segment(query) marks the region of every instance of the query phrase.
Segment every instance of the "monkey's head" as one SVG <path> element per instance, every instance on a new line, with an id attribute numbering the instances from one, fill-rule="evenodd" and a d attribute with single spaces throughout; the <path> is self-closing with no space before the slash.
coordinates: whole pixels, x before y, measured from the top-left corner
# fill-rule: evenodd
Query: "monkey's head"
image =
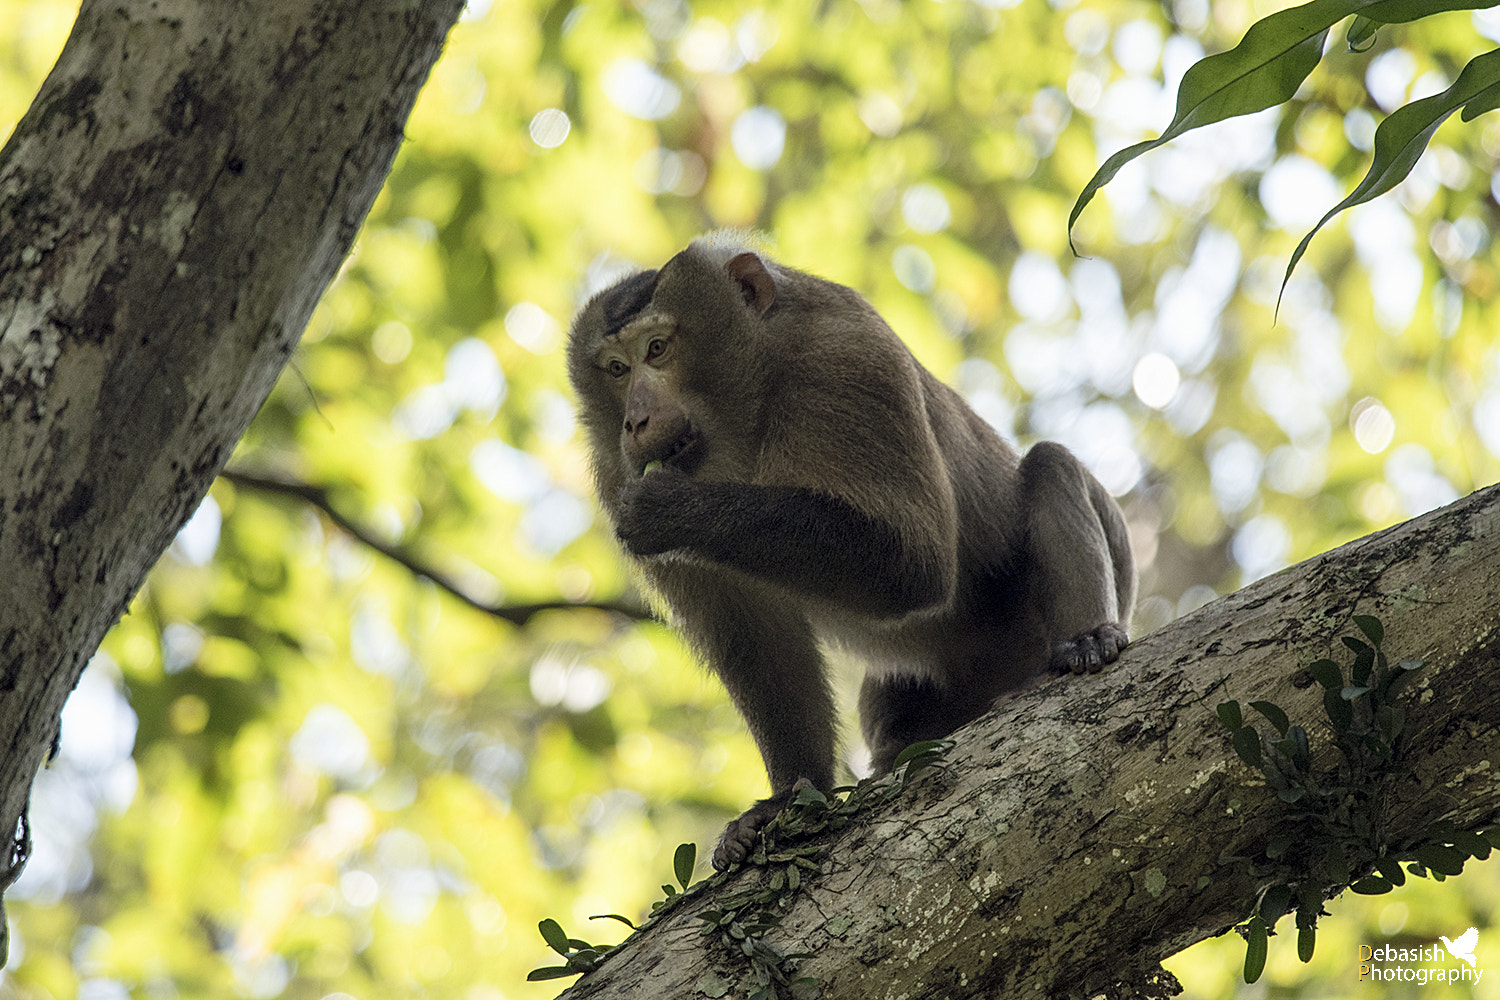
<path id="1" fill-rule="evenodd" d="M 774 377 L 765 359 L 763 324 L 779 296 L 774 264 L 743 248 L 699 240 L 658 269 L 632 274 L 592 297 L 573 322 L 568 351 L 569 376 L 578 396 L 601 498 L 613 496 L 625 481 L 660 463 L 706 479 L 747 479 L 755 458 L 751 451 L 767 378 Z"/>

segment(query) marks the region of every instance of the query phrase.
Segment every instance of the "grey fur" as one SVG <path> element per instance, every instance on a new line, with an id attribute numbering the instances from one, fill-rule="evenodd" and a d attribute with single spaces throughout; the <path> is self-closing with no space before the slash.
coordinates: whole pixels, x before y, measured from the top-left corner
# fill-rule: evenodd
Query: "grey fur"
<path id="1" fill-rule="evenodd" d="M 869 665 L 860 698 L 862 729 L 878 771 L 913 741 L 943 736 L 982 713 L 996 696 L 1052 669 L 1095 672 L 1123 649 L 1136 580 L 1123 517 L 1101 484 L 1060 444 L 1038 443 L 1023 459 L 952 391 L 924 369 L 866 301 L 851 289 L 787 268 L 729 241 L 697 241 L 657 271 L 633 275 L 592 297 L 574 321 L 567 354 L 599 496 L 622 541 L 697 653 L 721 677 L 760 747 L 774 792 L 728 826 L 713 859 L 721 869 L 748 856 L 758 831 L 784 804 L 799 778 L 826 789 L 834 780 L 835 717 L 819 643 L 838 643 Z"/>

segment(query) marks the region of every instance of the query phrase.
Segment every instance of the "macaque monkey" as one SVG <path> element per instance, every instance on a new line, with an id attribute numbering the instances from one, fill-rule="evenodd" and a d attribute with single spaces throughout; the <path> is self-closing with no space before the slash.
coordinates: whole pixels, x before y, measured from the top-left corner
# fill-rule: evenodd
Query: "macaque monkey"
<path id="1" fill-rule="evenodd" d="M 983 713 L 997 696 L 1048 670 L 1096 673 L 1125 647 L 1136 578 L 1123 516 L 1103 486 L 1062 446 L 1044 441 L 1022 456 L 918 362 L 871 306 L 853 290 L 791 269 L 721 238 L 696 241 L 657 270 L 635 273 L 593 296 L 573 322 L 567 355 L 598 494 L 620 540 L 693 648 L 722 680 L 759 746 L 773 792 L 726 827 L 712 861 L 721 870 L 748 857 L 760 828 L 785 805 L 800 778 L 824 790 L 835 784 L 835 711 L 821 649 L 826 643 L 851 650 L 868 665 L 859 700 L 862 731 L 877 771 L 889 770 L 899 752 L 915 741 L 942 737 Z"/>

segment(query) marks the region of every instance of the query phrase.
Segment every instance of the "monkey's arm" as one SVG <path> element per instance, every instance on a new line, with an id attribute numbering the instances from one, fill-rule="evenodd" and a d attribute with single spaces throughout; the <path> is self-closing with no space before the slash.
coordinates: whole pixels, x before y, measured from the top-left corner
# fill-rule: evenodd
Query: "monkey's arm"
<path id="1" fill-rule="evenodd" d="M 681 550 L 763 580 L 876 616 L 895 616 L 947 601 L 953 584 L 953 568 L 936 548 L 860 511 L 843 499 L 806 488 L 698 481 L 667 465 L 625 485 L 615 509 L 616 530 L 624 545 L 637 557 Z"/>

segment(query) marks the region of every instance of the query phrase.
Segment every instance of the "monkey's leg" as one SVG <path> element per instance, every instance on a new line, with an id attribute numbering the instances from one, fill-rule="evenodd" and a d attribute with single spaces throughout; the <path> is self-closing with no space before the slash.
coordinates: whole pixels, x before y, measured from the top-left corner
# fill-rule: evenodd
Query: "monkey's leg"
<path id="1" fill-rule="evenodd" d="M 990 703 L 968 691 L 948 691 L 928 680 L 906 676 L 866 676 L 861 686 L 859 708 L 862 731 L 872 757 L 872 765 L 877 774 L 891 770 L 896 756 L 912 743 L 946 736 L 987 709 Z"/>
<path id="2" fill-rule="evenodd" d="M 651 575 L 680 618 L 679 625 L 701 657 L 721 679 L 755 739 L 765 763 L 773 794 L 758 802 L 726 827 L 712 859 L 721 870 L 750 856 L 760 829 L 789 801 L 800 779 L 826 790 L 834 784 L 835 707 L 816 639 L 799 606 L 785 596 L 716 570 L 684 563 L 655 566 Z"/>
<path id="3" fill-rule="evenodd" d="M 1093 673 L 1115 660 L 1128 642 L 1126 627 L 1134 595 L 1135 575 L 1126 526 L 1118 508 L 1105 489 L 1069 451 L 1056 443 L 1043 442 L 1030 449 L 1019 467 L 1028 522 L 1027 551 L 1031 597 L 1041 616 L 1051 646 L 1050 663 L 1053 669 Z"/>

